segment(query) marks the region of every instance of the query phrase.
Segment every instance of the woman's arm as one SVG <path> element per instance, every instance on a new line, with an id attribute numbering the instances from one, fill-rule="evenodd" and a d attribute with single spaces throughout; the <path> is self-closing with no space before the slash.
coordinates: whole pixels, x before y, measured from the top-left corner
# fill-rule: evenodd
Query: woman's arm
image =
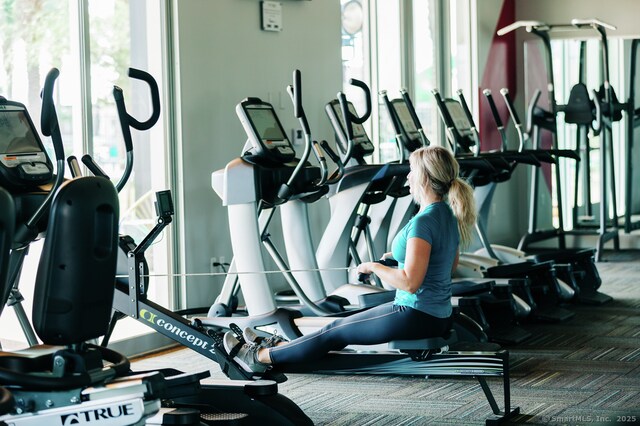
<path id="1" fill-rule="evenodd" d="M 431 244 L 421 238 L 415 237 L 407 240 L 406 256 L 403 270 L 389 267 L 376 262 L 368 262 L 360 264 L 357 269 L 358 273 L 370 274 L 374 273 L 384 282 L 394 287 L 411 293 L 415 293 L 423 283 L 428 267 L 431 249 Z"/>
<path id="2" fill-rule="evenodd" d="M 459 261 L 460 253 L 459 248 L 456 252 L 456 255 L 453 264 L 451 273 L 453 276 L 453 274 L 457 268 Z"/>

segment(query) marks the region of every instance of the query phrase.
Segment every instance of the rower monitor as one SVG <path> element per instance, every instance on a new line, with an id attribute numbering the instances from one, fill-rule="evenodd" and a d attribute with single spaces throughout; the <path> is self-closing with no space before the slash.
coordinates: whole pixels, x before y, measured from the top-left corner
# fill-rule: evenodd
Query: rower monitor
<path id="1" fill-rule="evenodd" d="M 295 157 L 295 152 L 271 104 L 262 101 L 256 98 L 248 98 L 237 105 L 236 112 L 247 135 L 252 146 L 251 154 L 255 155 L 279 162 L 287 162 L 292 161 Z"/>
<path id="2" fill-rule="evenodd" d="M 340 104 L 338 100 L 334 99 L 326 105 L 325 109 L 327 114 L 338 137 L 338 144 L 342 153 L 346 154 L 348 147 L 348 139 Z M 363 158 L 374 153 L 374 148 L 362 124 L 352 123 L 353 137 L 354 146 L 352 150 L 352 156 L 356 158 Z M 353 104 L 348 101 L 348 110 L 356 117 L 357 113 Z"/>
<path id="3" fill-rule="evenodd" d="M 53 171 L 52 164 L 46 152 L 39 136 L 24 105 L 16 102 L 3 100 L 0 104 L 0 185 L 14 188 L 25 187 L 47 183 L 51 180 Z"/>

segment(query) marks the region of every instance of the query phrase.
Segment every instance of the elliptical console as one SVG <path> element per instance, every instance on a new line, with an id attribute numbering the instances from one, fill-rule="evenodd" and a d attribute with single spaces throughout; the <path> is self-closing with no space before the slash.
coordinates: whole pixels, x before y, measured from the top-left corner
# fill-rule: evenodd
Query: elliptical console
<path id="1" fill-rule="evenodd" d="M 341 131 L 336 131 L 338 145 L 343 155 L 348 152 L 348 133 L 345 127 L 343 115 L 340 103 L 338 99 L 334 99 L 325 106 L 325 111 L 331 122 L 334 129 Z M 369 155 L 372 155 L 375 149 L 366 132 L 362 124 L 352 120 L 353 142 L 353 148 L 350 156 L 357 158 L 362 158 Z M 347 103 L 350 115 L 356 117 L 357 113 L 353 104 L 349 100 Z"/>
<path id="2" fill-rule="evenodd" d="M 236 112 L 252 146 L 248 153 L 279 163 L 286 163 L 295 159 L 295 152 L 271 104 L 264 102 L 258 98 L 251 97 L 245 99 L 236 106 Z"/>
<path id="3" fill-rule="evenodd" d="M 0 186 L 16 189 L 31 185 L 45 184 L 51 180 L 53 172 L 53 166 L 46 153 L 44 147 L 26 108 L 23 104 L 0 97 Z"/>
<path id="4" fill-rule="evenodd" d="M 390 100 L 392 106 L 402 125 L 404 129 L 411 141 L 419 139 L 419 130 L 416 125 L 411 115 L 411 113 L 406 103 L 402 98 Z"/>

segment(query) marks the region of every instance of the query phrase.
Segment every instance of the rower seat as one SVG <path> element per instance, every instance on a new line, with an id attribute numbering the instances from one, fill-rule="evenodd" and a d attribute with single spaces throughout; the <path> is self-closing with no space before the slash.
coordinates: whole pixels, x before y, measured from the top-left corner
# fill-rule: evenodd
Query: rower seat
<path id="1" fill-rule="evenodd" d="M 457 342 L 458 340 L 456 331 L 451 328 L 445 336 L 419 339 L 405 340 L 397 340 L 389 342 L 388 347 L 391 349 L 399 350 L 403 352 L 418 351 L 431 351 L 431 353 L 440 349 L 448 350 L 448 347 Z"/>

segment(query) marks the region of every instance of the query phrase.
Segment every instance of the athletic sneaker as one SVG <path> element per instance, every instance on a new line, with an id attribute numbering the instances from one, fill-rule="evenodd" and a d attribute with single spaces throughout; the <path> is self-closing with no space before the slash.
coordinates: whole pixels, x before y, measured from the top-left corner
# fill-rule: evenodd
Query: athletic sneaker
<path id="1" fill-rule="evenodd" d="M 268 337 L 264 337 L 260 336 L 250 327 L 246 327 L 243 331 L 243 337 L 247 343 L 253 343 L 258 345 L 262 348 L 269 348 L 277 346 L 280 342 L 288 342 L 284 337 L 277 335 L 271 335 Z"/>
<path id="2" fill-rule="evenodd" d="M 224 334 L 223 345 L 225 350 L 228 354 L 232 354 L 234 350 L 237 351 L 233 359 L 247 372 L 260 373 L 264 373 L 269 367 L 269 365 L 259 362 L 257 358 L 258 352 L 260 348 L 256 343 L 249 343 L 241 344 L 232 332 L 228 332 Z M 239 349 L 234 349 L 239 346 L 240 345 Z"/>

